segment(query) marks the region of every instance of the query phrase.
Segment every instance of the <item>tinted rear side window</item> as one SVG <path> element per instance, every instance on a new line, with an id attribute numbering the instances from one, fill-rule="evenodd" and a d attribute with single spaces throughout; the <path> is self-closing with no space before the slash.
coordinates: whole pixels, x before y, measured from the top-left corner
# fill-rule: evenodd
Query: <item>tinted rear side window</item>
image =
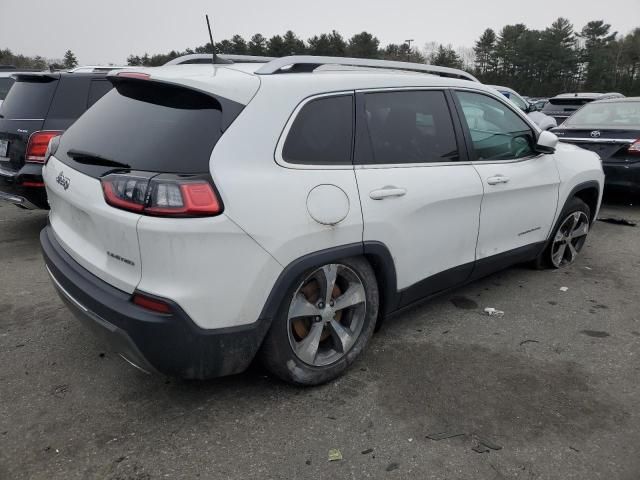
<path id="1" fill-rule="evenodd" d="M 87 107 L 88 108 L 90 107 L 106 94 L 112 88 L 112 84 L 106 80 L 93 80 L 90 84 L 88 96 Z"/>
<path id="2" fill-rule="evenodd" d="M 453 124 L 443 91 L 404 91 L 400 92 L 370 93 L 365 95 L 365 110 L 373 154 L 373 158 L 366 163 L 391 164 L 458 161 L 459 157 Z"/>
<path id="3" fill-rule="evenodd" d="M 283 150 L 283 157 L 286 162 L 298 164 L 326 165 L 351 164 L 351 160 L 353 129 L 353 98 L 350 94 L 341 96 L 320 98 L 311 101 L 302 108 L 295 119 L 287 137 Z"/>
<path id="4" fill-rule="evenodd" d="M 10 78 L 0 78 L 0 100 L 4 100 L 9 90 L 13 84 L 14 83 L 14 79 Z"/>
<path id="5" fill-rule="evenodd" d="M 6 119 L 44 119 L 49 109 L 50 104 L 58 83 L 58 80 L 47 78 L 33 81 L 29 80 L 18 80 L 12 87 L 0 108 L 0 112 Z"/>
<path id="6" fill-rule="evenodd" d="M 116 86 L 72 125 L 63 136 L 56 157 L 89 175 L 92 169 L 86 165 L 91 156 L 125 165 L 132 169 L 154 172 L 179 173 L 209 173 L 209 161 L 212 150 L 222 133 L 222 108 L 218 99 L 206 94 L 185 88 L 146 81 L 119 81 Z M 79 164 L 70 157 L 82 158 Z"/>

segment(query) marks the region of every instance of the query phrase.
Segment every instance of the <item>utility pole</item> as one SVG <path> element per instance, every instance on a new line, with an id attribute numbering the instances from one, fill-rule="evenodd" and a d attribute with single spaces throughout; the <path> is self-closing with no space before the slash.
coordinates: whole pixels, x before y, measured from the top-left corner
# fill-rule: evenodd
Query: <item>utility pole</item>
<path id="1" fill-rule="evenodd" d="M 410 61 L 411 47 L 411 43 L 414 42 L 414 39 L 408 39 L 404 42 L 408 45 L 407 60 L 408 61 Z"/>

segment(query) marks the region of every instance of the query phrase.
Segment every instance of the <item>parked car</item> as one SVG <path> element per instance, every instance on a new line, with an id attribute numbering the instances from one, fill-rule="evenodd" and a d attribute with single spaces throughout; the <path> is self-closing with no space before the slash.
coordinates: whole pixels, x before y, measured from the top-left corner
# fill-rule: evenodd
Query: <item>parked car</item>
<path id="1" fill-rule="evenodd" d="M 542 113 L 553 117 L 557 122 L 559 127 L 566 119 L 583 106 L 593 101 L 611 98 L 624 98 L 622 94 L 613 92 L 609 93 L 592 93 L 582 92 L 580 93 L 567 93 L 561 94 L 549 99 L 542 109 Z"/>
<path id="2" fill-rule="evenodd" d="M 21 73 L 31 72 L 36 70 L 30 70 L 18 69 L 14 66 L 0 65 L 0 107 L 4 100 L 15 80 L 14 81 L 13 75 Z"/>
<path id="3" fill-rule="evenodd" d="M 0 70 L 0 107 L 5 98 L 14 82 L 12 75 L 14 72 L 11 70 Z"/>
<path id="4" fill-rule="evenodd" d="M 15 82 L 0 109 L 0 199 L 24 208 L 33 209 L 47 209 L 48 205 L 41 172 L 46 149 L 51 138 L 61 134 L 66 129 L 93 104 L 112 88 L 111 82 L 107 81 L 105 73 L 41 73 L 19 73 L 13 75 Z"/>
<path id="5" fill-rule="evenodd" d="M 530 99 L 530 102 L 536 110 L 537 111 L 541 111 L 548 102 L 548 98 L 534 98 Z"/>
<path id="6" fill-rule="evenodd" d="M 519 108 L 528 115 L 531 120 L 542 130 L 548 130 L 557 126 L 556 120 L 553 118 L 539 111 L 537 106 L 526 100 L 511 88 L 507 87 L 491 85 L 491 87 L 495 89 L 510 100 Z"/>
<path id="7" fill-rule="evenodd" d="M 108 75 L 115 88 L 50 145 L 43 173 L 51 205 L 50 224 L 41 232 L 41 243 L 48 271 L 62 299 L 80 319 L 109 340 L 116 352 L 143 370 L 191 378 L 203 378 L 242 372 L 257 355 L 277 377 L 304 386 L 323 383 L 341 374 L 363 351 L 379 320 L 415 302 L 519 262 L 535 261 L 538 266 L 563 267 L 575 261 L 599 207 L 603 182 L 602 166 L 596 154 L 561 142 L 551 132 L 541 131 L 526 115 L 500 94 L 461 71 L 422 64 L 294 55 L 260 64 L 177 65 Z"/>
<path id="8" fill-rule="evenodd" d="M 608 189 L 615 189 L 635 193 L 640 193 L 640 97 L 632 97 L 596 101 L 586 105 L 571 116 L 559 128 L 552 130 L 558 136 L 561 141 L 573 144 L 594 152 L 601 157 L 605 174 L 605 184 Z"/>

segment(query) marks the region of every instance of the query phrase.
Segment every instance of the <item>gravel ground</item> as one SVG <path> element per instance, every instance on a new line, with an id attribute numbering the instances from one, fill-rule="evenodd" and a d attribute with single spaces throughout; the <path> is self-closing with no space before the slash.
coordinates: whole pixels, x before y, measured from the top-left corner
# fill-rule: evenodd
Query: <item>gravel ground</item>
<path id="1" fill-rule="evenodd" d="M 495 479 L 640 479 L 640 275 L 640 228 L 597 222 L 579 261 L 568 270 L 539 272 L 520 267 L 509 269 L 412 309 L 388 321 L 353 368 L 339 380 L 318 388 L 300 389 L 281 384 L 256 366 L 243 375 L 203 382 L 185 382 L 142 374 L 102 347 L 64 308 L 45 273 L 37 235 L 46 222 L 46 214 L 0 205 L 0 479 L 254 479 L 340 478 Z M 600 216 L 617 215 L 640 221 L 640 207 L 606 205 Z M 480 439 L 503 448 L 482 453 L 474 451 Z M 465 434 L 435 442 L 426 436 L 439 432 Z M 483 316 L 485 306 L 505 311 L 503 318 Z M 328 450 L 336 448 L 343 454 L 340 461 L 328 462 Z"/>

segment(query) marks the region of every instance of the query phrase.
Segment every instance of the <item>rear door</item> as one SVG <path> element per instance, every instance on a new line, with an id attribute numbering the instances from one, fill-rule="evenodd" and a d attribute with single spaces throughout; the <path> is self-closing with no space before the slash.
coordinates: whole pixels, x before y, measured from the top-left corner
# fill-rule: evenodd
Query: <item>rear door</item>
<path id="1" fill-rule="evenodd" d="M 356 175 L 360 194 L 364 224 L 363 240 L 381 241 L 388 247 L 395 262 L 398 290 L 403 290 L 401 304 L 407 304 L 423 296 L 464 282 L 472 271 L 478 232 L 482 186 L 478 174 L 466 157 L 459 125 L 453 120 L 447 92 L 442 89 L 359 91 L 357 108 Z"/>
<path id="2" fill-rule="evenodd" d="M 559 176 L 553 155 L 535 153 L 533 149 L 536 139 L 536 131 L 506 102 L 484 93 L 460 90 L 455 92 L 458 108 L 464 121 L 464 127 L 474 166 L 482 180 L 484 191 L 477 248 L 478 260 L 518 249 L 545 241 L 551 228 L 558 201 Z"/>

